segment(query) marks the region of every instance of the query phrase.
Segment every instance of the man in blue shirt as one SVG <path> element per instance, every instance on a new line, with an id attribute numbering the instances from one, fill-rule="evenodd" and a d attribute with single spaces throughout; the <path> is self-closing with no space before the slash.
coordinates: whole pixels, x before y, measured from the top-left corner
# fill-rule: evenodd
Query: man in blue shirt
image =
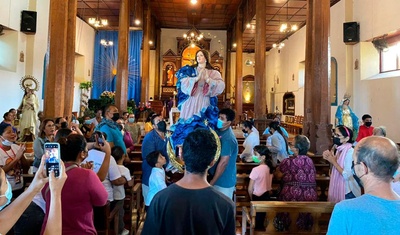
<path id="1" fill-rule="evenodd" d="M 105 133 L 107 137 L 107 141 L 109 142 L 111 148 L 115 146 L 118 146 L 122 148 L 125 154 L 127 153 L 126 147 L 123 138 L 122 134 L 116 122 L 119 118 L 119 113 L 118 109 L 115 105 L 111 104 L 108 104 L 104 109 L 103 114 L 103 118 L 99 124 L 97 125 L 95 130 Z"/>
<path id="2" fill-rule="evenodd" d="M 154 151 L 160 151 L 162 155 L 166 157 L 167 165 L 169 161 L 168 155 L 166 149 L 167 140 L 165 136 L 166 128 L 166 124 L 162 117 L 158 114 L 151 116 L 151 122 L 153 129 L 145 135 L 144 139 L 142 143 L 142 194 L 146 202 L 147 195 L 149 190 L 149 178 L 151 174 L 152 168 L 146 161 L 146 156 L 150 153 Z"/>
<path id="3" fill-rule="evenodd" d="M 218 130 L 217 133 L 220 137 L 221 145 L 221 154 L 218 162 L 210 169 L 210 173 L 214 175 L 210 183 L 212 185 L 219 191 L 227 196 L 231 199 L 233 198 L 233 193 L 235 189 L 236 181 L 236 161 L 238 153 L 238 143 L 236 138 L 230 126 L 232 122 L 235 118 L 235 112 L 231 109 L 222 109 L 219 113 L 219 117 L 217 125 Z"/>
<path id="4" fill-rule="evenodd" d="M 400 218 L 398 214 L 400 210 L 400 196 L 393 191 L 390 184 L 393 179 L 393 176 L 399 165 L 399 156 L 395 143 L 387 138 L 374 136 L 364 138 L 356 145 L 353 156 L 353 175 L 356 181 L 359 182 L 360 186 L 364 186 L 365 194 L 356 198 L 342 201 L 335 206 L 329 225 L 328 234 L 399 234 L 399 230 Z"/>

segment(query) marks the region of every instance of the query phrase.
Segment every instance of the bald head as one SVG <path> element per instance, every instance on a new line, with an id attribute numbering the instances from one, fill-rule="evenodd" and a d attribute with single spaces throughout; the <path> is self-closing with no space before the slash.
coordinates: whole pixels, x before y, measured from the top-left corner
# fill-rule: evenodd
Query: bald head
<path id="1" fill-rule="evenodd" d="M 399 156 L 397 147 L 395 143 L 388 138 L 375 136 L 371 136 L 363 139 L 356 145 L 355 152 L 355 159 L 358 163 L 363 162 L 371 171 L 376 177 L 383 181 L 388 182 L 391 180 L 394 173 L 399 165 Z"/>

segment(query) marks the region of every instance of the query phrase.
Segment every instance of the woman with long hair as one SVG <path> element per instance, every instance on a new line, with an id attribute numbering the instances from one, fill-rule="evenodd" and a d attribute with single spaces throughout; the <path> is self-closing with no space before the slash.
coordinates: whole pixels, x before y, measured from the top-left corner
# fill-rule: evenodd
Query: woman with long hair
<path id="1" fill-rule="evenodd" d="M 273 159 L 275 164 L 279 163 L 277 161 L 281 162 L 285 159 L 288 158 L 288 153 L 289 149 L 288 147 L 288 143 L 280 127 L 279 122 L 271 122 L 269 125 L 269 131 L 271 135 L 270 137 L 270 141 L 267 141 L 267 146 L 272 153 Z"/>
<path id="2" fill-rule="evenodd" d="M 361 195 L 361 190 L 354 178 L 351 170 L 353 161 L 352 157 L 354 150 L 352 145 L 353 141 L 353 131 L 349 128 L 345 126 L 341 125 L 336 127 L 334 131 L 333 141 L 334 145 L 333 150 L 327 150 L 323 152 L 323 158 L 330 162 L 333 166 L 331 169 L 328 197 L 328 201 L 336 203 L 341 201 L 345 199 L 355 198 Z M 336 153 L 333 151 L 336 150 Z"/>
<path id="3" fill-rule="evenodd" d="M 192 66 L 194 74 L 194 76 L 178 76 L 179 80 L 179 87 L 182 93 L 185 94 L 185 98 L 179 95 L 178 107 L 180 110 L 180 118 L 186 120 L 193 117 L 193 115 L 201 116 L 200 112 L 205 108 L 211 105 L 210 98 L 215 97 L 223 92 L 225 85 L 220 73 L 211 66 L 209 52 L 205 50 L 200 50 L 196 52 L 195 59 L 196 63 Z M 178 73 L 182 73 L 186 69 L 181 69 Z"/>

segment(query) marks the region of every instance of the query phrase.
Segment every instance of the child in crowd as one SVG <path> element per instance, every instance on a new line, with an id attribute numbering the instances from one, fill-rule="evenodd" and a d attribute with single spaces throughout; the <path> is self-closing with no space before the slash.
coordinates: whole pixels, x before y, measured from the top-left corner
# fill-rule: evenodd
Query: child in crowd
<path id="1" fill-rule="evenodd" d="M 254 152 L 253 161 L 260 164 L 259 166 L 253 168 L 249 176 L 250 180 L 248 188 L 248 192 L 251 200 L 254 201 L 266 201 L 270 200 L 270 192 L 272 189 L 272 184 L 273 172 L 275 171 L 275 167 L 273 165 L 272 157 L 271 153 L 267 147 L 263 145 L 256 145 L 253 150 Z M 264 229 L 263 223 L 265 219 L 266 213 L 256 213 L 256 222 L 255 229 Z"/>
<path id="2" fill-rule="evenodd" d="M 114 146 L 111 151 L 111 153 L 118 165 L 118 168 L 120 172 L 121 176 L 125 177 L 127 181 L 128 186 L 131 187 L 133 186 L 133 177 L 132 179 L 130 173 L 129 169 L 124 166 L 123 165 L 124 160 L 125 156 L 123 149 L 119 146 Z M 125 192 L 124 185 L 118 185 L 120 186 L 113 185 L 113 191 L 114 199 L 115 201 L 120 200 L 124 200 L 125 198 Z M 124 211 L 125 210 L 121 209 L 119 215 L 119 234 L 124 235 L 129 234 L 129 230 L 125 229 L 124 226 L 125 226 L 123 221 L 124 215 Z"/>
<path id="3" fill-rule="evenodd" d="M 158 192 L 167 187 L 165 180 L 165 172 L 162 166 L 166 164 L 166 158 L 162 155 L 160 151 L 153 151 L 146 156 L 146 160 L 148 163 L 152 168 L 151 174 L 149 180 L 149 192 L 145 202 L 145 208 L 147 212 L 147 210 L 153 198 Z"/>

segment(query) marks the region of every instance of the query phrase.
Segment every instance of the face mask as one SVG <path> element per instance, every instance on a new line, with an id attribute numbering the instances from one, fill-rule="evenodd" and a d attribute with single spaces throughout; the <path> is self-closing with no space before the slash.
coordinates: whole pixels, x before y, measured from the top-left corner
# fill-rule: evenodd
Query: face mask
<path id="1" fill-rule="evenodd" d="M 361 180 L 356 174 L 355 170 L 354 169 L 354 162 L 352 162 L 351 170 L 352 170 L 353 177 L 357 183 L 360 188 L 363 188 L 363 184 Z"/>
<path id="2" fill-rule="evenodd" d="M 14 143 L 10 141 L 5 139 L 2 137 L 1 136 L 2 141 L 2 145 L 4 146 L 8 146 L 8 147 L 12 145 Z"/>
<path id="3" fill-rule="evenodd" d="M 112 119 L 112 120 L 116 122 L 120 117 L 119 113 L 114 113 Z"/>
<path id="4" fill-rule="evenodd" d="M 340 138 L 336 137 L 333 138 L 333 143 L 338 146 L 342 145 L 341 141 L 340 143 Z"/>
<path id="5" fill-rule="evenodd" d="M 250 135 L 247 133 L 245 133 L 243 134 L 244 138 L 246 138 Z"/>
<path id="6" fill-rule="evenodd" d="M 166 132 L 166 122 L 165 121 L 161 121 L 157 123 L 157 129 L 162 132 Z"/>
<path id="7" fill-rule="evenodd" d="M 220 128 L 224 128 L 223 127 L 224 122 L 222 120 L 218 119 L 217 126 L 217 128 L 222 129 Z"/>
<path id="8" fill-rule="evenodd" d="M 0 195 L 0 197 L 5 197 L 7 198 L 7 202 L 3 205 L 0 206 L 0 211 L 9 204 L 10 204 L 12 197 L 12 189 L 10 184 L 7 180 L 8 189 L 7 187 L 7 190 L 4 195 Z"/>
<path id="9" fill-rule="evenodd" d="M 89 120 L 85 120 L 84 123 L 85 124 L 89 125 L 92 124 L 92 120 L 90 118 Z"/>
<path id="10" fill-rule="evenodd" d="M 253 155 L 252 158 L 255 163 L 260 163 L 261 162 L 259 158 L 257 156 Z"/>
<path id="11" fill-rule="evenodd" d="M 246 133 L 244 134 L 248 133 L 248 131 L 244 129 L 242 129 L 243 133 Z"/>
<path id="12" fill-rule="evenodd" d="M 372 124 L 372 122 L 365 122 L 365 126 L 370 127 Z"/>
<path id="13" fill-rule="evenodd" d="M 135 119 L 136 118 L 128 118 L 128 122 L 130 123 L 134 123 Z"/>
<path id="14" fill-rule="evenodd" d="M 273 135 L 273 132 L 271 131 L 268 132 L 270 133 L 268 134 Z"/>
<path id="15" fill-rule="evenodd" d="M 395 173 L 394 172 L 393 178 L 396 178 L 400 173 L 399 169 L 398 171 L 397 169 Z"/>
<path id="16" fill-rule="evenodd" d="M 68 123 L 67 122 L 63 122 L 60 124 L 61 128 L 66 129 L 64 128 L 68 128 Z"/>

